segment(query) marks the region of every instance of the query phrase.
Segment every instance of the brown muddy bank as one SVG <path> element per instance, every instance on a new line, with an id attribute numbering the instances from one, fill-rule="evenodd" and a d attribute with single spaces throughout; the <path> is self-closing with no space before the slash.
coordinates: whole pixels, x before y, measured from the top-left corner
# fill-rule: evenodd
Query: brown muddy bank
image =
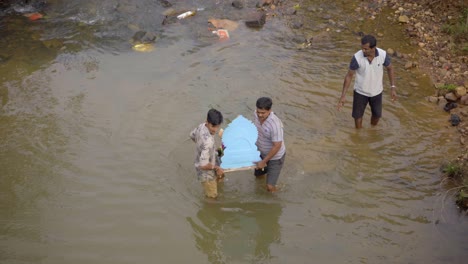
<path id="1" fill-rule="evenodd" d="M 433 95 L 429 95 L 428 100 L 437 104 L 448 113 L 449 126 L 453 126 L 459 133 L 461 150 L 458 157 L 452 157 L 453 161 L 441 166 L 444 177 L 442 182 L 446 182 L 445 187 L 449 189 L 448 194 L 454 195 L 456 204 L 463 210 L 468 209 L 468 147 L 467 143 L 468 131 L 468 97 L 467 92 L 468 82 L 468 7 L 465 1 L 436 1 L 432 0 L 414 1 L 403 1 L 393 0 L 387 5 L 400 14 L 397 18 L 406 23 L 406 31 L 412 40 L 412 44 L 419 46 L 419 67 L 431 77 L 435 88 Z"/>
<path id="2" fill-rule="evenodd" d="M 376 21 L 383 21 L 388 28 L 398 24 L 404 28 L 404 33 L 410 40 L 410 47 L 413 51 L 407 51 L 388 48 L 387 52 L 392 56 L 404 62 L 404 71 L 420 70 L 429 77 L 433 88 L 433 94 L 427 94 L 425 98 L 421 98 L 437 105 L 435 111 L 447 111 L 447 118 L 446 129 L 457 131 L 461 148 L 458 157 L 448 157 L 454 161 L 440 166 L 443 174 L 443 182 L 447 182 L 446 188 L 454 195 L 457 204 L 463 209 L 468 209 L 468 92 L 468 7 L 465 1 L 419 0 L 404 1 L 400 0 L 373 0 L 357 4 L 351 17 L 355 20 L 364 21 L 368 20 L 370 26 L 364 27 L 369 33 L 374 34 L 379 38 L 384 37 L 385 30 Z M 320 9 L 310 8 L 304 10 L 299 2 L 265 1 L 260 1 L 262 9 L 268 10 L 269 18 L 274 18 L 280 9 L 290 20 L 290 24 L 292 29 L 310 28 L 304 15 L 309 12 L 320 12 Z M 317 35 L 295 37 L 303 40 L 301 48 L 308 48 L 327 35 L 323 32 Z M 326 26 L 328 31 L 336 31 L 351 30 L 349 26 L 334 20 L 330 17 Z M 418 88 L 417 82 L 409 82 L 412 88 Z M 400 90 L 399 93 L 405 95 L 408 91 Z M 356 32 L 356 35 L 365 34 L 362 32 Z"/>
<path id="3" fill-rule="evenodd" d="M 363 8 L 375 16 L 381 14 L 382 10 L 390 9 L 393 15 L 386 17 L 405 26 L 406 35 L 411 38 L 411 45 L 417 48 L 417 56 L 408 58 L 405 66 L 406 70 L 417 67 L 430 77 L 435 91 L 426 97 L 428 101 L 438 105 L 438 111 L 447 111 L 447 128 L 459 131 L 460 153 L 457 157 L 448 157 L 453 160 L 447 164 L 441 165 L 444 187 L 448 189 L 447 194 L 453 195 L 458 206 L 464 210 L 468 209 L 468 93 L 468 7 L 465 1 L 451 1 L 435 0 L 409 1 L 393 0 L 383 1 L 379 0 L 363 4 Z"/>

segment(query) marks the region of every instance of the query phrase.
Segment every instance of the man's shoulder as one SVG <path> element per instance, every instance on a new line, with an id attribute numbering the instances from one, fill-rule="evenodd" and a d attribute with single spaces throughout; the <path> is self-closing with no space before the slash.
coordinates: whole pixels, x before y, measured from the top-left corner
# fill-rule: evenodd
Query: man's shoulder
<path id="1" fill-rule="evenodd" d="M 272 113 L 275 118 L 279 120 L 280 118 L 279 119 L 278 115 L 275 114 L 277 113 L 272 112 Z"/>
<path id="2" fill-rule="evenodd" d="M 391 60 L 390 57 L 385 50 L 378 48 L 377 48 L 379 56 L 378 57 L 380 61 L 381 62 L 382 62 L 384 66 L 389 66 L 391 64 Z"/>
<path id="3" fill-rule="evenodd" d="M 378 53 L 378 56 L 384 58 L 386 57 L 387 53 L 386 51 L 380 48 L 376 48 Z"/>
<path id="4" fill-rule="evenodd" d="M 376 49 L 378 50 L 380 56 L 380 53 L 385 55 L 386 53 L 386 51 L 382 49 L 377 47 Z"/>
<path id="5" fill-rule="evenodd" d="M 355 59 L 364 58 L 364 54 L 362 50 L 360 50 L 356 52 L 353 56 Z"/>
<path id="6" fill-rule="evenodd" d="M 200 124 L 192 130 L 194 131 L 194 132 L 198 134 L 201 134 L 203 131 L 204 126 L 205 128 L 204 123 L 203 123 L 201 124 Z"/>
<path id="7" fill-rule="evenodd" d="M 270 119 L 269 117 L 271 123 L 279 124 L 282 128 L 283 125 L 281 119 L 273 112 L 271 112 L 271 114 Z"/>
<path id="8" fill-rule="evenodd" d="M 203 123 L 201 124 L 195 128 L 197 134 L 203 139 L 207 138 L 208 134 L 210 137 L 211 135 L 208 129 L 205 125 L 205 123 Z"/>
<path id="9" fill-rule="evenodd" d="M 208 128 L 205 127 L 201 133 L 201 137 L 202 141 L 206 144 L 214 144 L 214 138 L 209 131 Z"/>

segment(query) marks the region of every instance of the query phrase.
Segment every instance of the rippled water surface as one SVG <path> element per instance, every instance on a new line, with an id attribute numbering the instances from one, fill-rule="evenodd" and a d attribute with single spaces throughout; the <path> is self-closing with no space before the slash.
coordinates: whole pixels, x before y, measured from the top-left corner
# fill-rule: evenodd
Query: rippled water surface
<path id="1" fill-rule="evenodd" d="M 387 21 L 390 10 L 373 20 L 366 12 L 356 12 L 362 1 L 299 1 L 298 17 L 303 17 L 304 27 L 293 30 L 291 17 L 281 15 L 279 6 L 261 30 L 245 28 L 243 13 L 224 1 L 171 1 L 176 12 L 204 7 L 193 17 L 162 26 L 165 8 L 160 1 L 52 1 L 41 11 L 48 15 L 42 20 L 30 21 L 22 15 L 31 11 L 20 6 L 1 12 L 0 66 L 0 263 L 384 263 L 461 263 L 468 257 L 466 216 L 457 212 L 449 186 L 441 182 L 440 164 L 456 155 L 458 144 L 455 129 L 448 127 L 447 114 L 422 98 L 432 93 L 428 78 L 418 71 L 404 71 L 404 61 L 394 58 L 400 97 L 394 104 L 384 92 L 384 116 L 377 127 L 369 127 L 369 111 L 364 118 L 364 129 L 356 131 L 351 116 L 351 90 L 343 112 L 336 112 L 335 107 L 351 56 L 360 48 L 357 32 L 382 33 L 378 46 L 414 53 L 400 26 Z M 206 203 L 193 167 L 195 145 L 187 139 L 189 131 L 204 120 L 207 110 L 212 106 L 223 112 L 227 123 L 240 114 L 252 119 L 256 98 L 269 95 L 274 100 L 273 111 L 284 121 L 287 158 L 279 183 L 281 191 L 273 195 L 266 193 L 263 182 L 255 180 L 250 172 L 231 172 L 220 188 L 220 200 Z M 222 42 L 211 33 L 207 21 L 211 18 L 226 18 L 239 22 L 239 27 L 230 33 L 231 39 Z M 159 36 L 151 53 L 134 52 L 130 41 L 137 30 L 149 31 Z M 314 38 L 309 48 L 301 44 L 301 39 Z M 419 87 L 411 87 L 408 82 L 417 82 Z"/>

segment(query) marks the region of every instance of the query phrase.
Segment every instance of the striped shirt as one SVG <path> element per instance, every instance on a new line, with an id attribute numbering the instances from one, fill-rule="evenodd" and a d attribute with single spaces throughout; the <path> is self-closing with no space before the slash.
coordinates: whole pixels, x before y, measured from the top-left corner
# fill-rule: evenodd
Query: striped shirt
<path id="1" fill-rule="evenodd" d="M 258 132 L 258 136 L 256 144 L 262 156 L 265 157 L 273 147 L 273 142 L 282 142 L 280 150 L 270 159 L 275 160 L 281 159 L 285 152 L 285 146 L 283 138 L 283 125 L 280 119 L 279 119 L 272 111 L 262 125 L 260 122 L 257 115 L 255 113 L 254 124 L 256 125 Z"/>

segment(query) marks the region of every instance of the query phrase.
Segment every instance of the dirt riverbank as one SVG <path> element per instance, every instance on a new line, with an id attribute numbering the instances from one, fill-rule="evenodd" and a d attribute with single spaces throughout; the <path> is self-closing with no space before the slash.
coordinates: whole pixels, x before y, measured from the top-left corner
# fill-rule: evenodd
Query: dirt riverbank
<path id="1" fill-rule="evenodd" d="M 350 16 L 351 22 L 355 19 L 364 22 L 362 30 L 367 30 L 374 33 L 378 39 L 386 35 L 376 28 L 392 25 L 400 25 L 409 39 L 410 45 L 404 49 L 411 50 L 409 54 L 388 47 L 387 53 L 404 64 L 404 71 L 419 70 L 429 77 L 434 93 L 425 95 L 421 100 L 426 100 L 438 106 L 435 111 L 447 112 L 447 119 L 446 128 L 452 130 L 459 137 L 460 147 L 460 155 L 446 158 L 453 161 L 446 164 L 441 164 L 441 181 L 448 195 L 453 194 L 458 205 L 464 210 L 468 209 L 468 64 L 468 7 L 464 0 L 447 1 L 443 0 L 375 0 L 363 1 L 353 6 Z M 299 19 L 304 12 L 322 12 L 321 8 L 308 7 L 303 10 L 299 1 L 291 2 L 264 0 L 262 6 L 272 13 L 281 9 L 283 14 L 290 16 L 292 27 L 297 28 L 307 27 L 305 18 Z M 327 30 L 339 32 L 346 30 L 350 30 L 359 35 L 364 32 L 355 32 L 342 21 L 335 22 L 330 16 L 326 25 Z M 303 47 L 308 48 L 321 38 L 324 34 L 319 34 L 311 38 L 307 37 Z M 408 89 L 400 89 L 398 93 L 404 96 Z M 410 82 L 409 86 L 414 88 L 419 84 L 415 82 Z"/>
<path id="2" fill-rule="evenodd" d="M 411 45 L 417 47 L 418 53 L 416 57 L 408 58 L 405 65 L 406 69 L 417 67 L 429 76 L 434 86 L 434 93 L 427 95 L 426 100 L 439 105 L 439 110 L 448 112 L 447 126 L 453 127 L 459 132 L 460 154 L 456 157 L 448 157 L 453 161 L 441 165 L 441 171 L 443 175 L 442 181 L 448 183 L 444 186 L 453 191 L 456 202 L 460 208 L 464 210 L 468 209 L 468 78 L 468 5 L 463 1 L 421 0 L 417 1 L 387 0 L 389 1 L 375 0 L 364 4 L 363 8 L 374 12 L 375 17 L 379 15 L 381 10 L 390 9 L 392 15 L 386 18 L 404 25 L 406 33 L 411 40 Z"/>

